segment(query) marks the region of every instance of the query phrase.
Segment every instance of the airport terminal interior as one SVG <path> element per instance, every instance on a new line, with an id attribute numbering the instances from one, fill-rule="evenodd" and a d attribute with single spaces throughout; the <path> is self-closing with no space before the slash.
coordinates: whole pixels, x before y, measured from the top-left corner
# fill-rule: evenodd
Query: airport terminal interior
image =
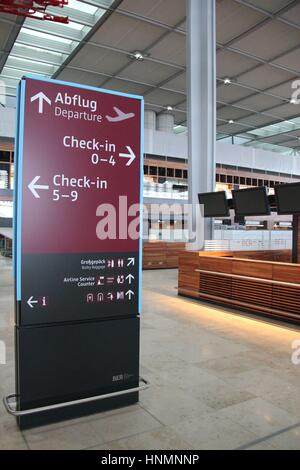
<path id="1" fill-rule="evenodd" d="M 207 450 L 300 450 L 300 0 L 0 0 L 0 450 L 192 451 Z M 109 230 L 111 221 L 99 222 L 118 203 L 118 224 L 111 240 L 100 231 Z M 135 205 L 139 207 L 138 235 L 131 238 Z M 124 197 L 132 207 L 125 218 Z"/>

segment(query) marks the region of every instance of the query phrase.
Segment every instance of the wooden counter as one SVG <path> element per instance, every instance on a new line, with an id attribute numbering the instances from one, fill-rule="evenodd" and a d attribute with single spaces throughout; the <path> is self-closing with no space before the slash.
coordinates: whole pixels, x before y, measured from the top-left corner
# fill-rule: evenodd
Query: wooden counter
<path id="1" fill-rule="evenodd" d="M 179 295 L 186 296 L 266 315 L 281 318 L 295 322 L 300 323 L 300 264 L 291 264 L 291 251 L 269 251 L 259 252 L 186 252 L 181 254 L 179 260 Z"/>
<path id="2" fill-rule="evenodd" d="M 169 242 L 145 242 L 143 245 L 143 270 L 166 269 L 173 269 L 178 268 L 179 262 L 179 254 L 185 250 L 185 243 Z"/>

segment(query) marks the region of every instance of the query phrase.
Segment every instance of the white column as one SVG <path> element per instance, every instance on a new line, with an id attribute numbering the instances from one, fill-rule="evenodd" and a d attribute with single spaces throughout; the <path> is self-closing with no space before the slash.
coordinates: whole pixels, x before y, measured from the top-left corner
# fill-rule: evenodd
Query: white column
<path id="1" fill-rule="evenodd" d="M 196 231 L 196 210 L 198 203 L 198 193 L 215 192 L 216 156 L 216 5 L 215 0 L 187 0 L 187 78 L 188 112 L 189 158 L 189 203 L 193 205 L 193 216 L 190 222 L 190 230 Z M 205 239 L 212 239 L 213 223 L 208 218 L 205 222 Z M 197 248 L 202 249 L 203 245 Z"/>
<path id="2" fill-rule="evenodd" d="M 157 115 L 157 130 L 165 132 L 174 134 L 174 131 L 175 119 L 173 114 L 169 112 L 165 112 Z"/>

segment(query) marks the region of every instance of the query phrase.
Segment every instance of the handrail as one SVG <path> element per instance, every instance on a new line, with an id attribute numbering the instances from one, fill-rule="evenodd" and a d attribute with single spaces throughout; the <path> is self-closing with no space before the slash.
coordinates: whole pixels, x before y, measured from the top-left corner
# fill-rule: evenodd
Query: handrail
<path id="1" fill-rule="evenodd" d="M 17 410 L 16 405 L 18 397 L 15 393 L 7 396 L 3 399 L 4 406 L 7 412 L 12 415 L 16 417 L 20 417 L 24 416 L 31 415 L 43 412 L 52 411 L 68 407 L 73 406 L 89 403 L 102 400 L 130 394 L 139 392 L 147 389 L 150 387 L 150 383 L 141 377 L 140 377 L 139 381 L 145 384 L 138 387 L 111 393 L 86 398 L 67 402 L 25 410 Z M 14 403 L 14 407 L 12 407 L 12 402 Z"/>

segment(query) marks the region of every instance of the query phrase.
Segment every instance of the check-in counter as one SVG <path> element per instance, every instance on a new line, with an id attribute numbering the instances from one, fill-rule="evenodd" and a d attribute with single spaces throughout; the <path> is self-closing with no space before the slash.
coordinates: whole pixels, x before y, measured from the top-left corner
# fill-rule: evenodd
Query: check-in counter
<path id="1" fill-rule="evenodd" d="M 185 296 L 249 311 L 300 323 L 300 264 L 291 264 L 291 251 L 260 251 L 256 252 L 183 252 L 179 258 L 179 295 Z"/>
<path id="2" fill-rule="evenodd" d="M 143 270 L 168 269 L 174 269 L 178 268 L 179 262 L 179 254 L 185 250 L 185 243 L 181 242 L 165 242 L 155 241 L 151 242 L 143 242 Z"/>

